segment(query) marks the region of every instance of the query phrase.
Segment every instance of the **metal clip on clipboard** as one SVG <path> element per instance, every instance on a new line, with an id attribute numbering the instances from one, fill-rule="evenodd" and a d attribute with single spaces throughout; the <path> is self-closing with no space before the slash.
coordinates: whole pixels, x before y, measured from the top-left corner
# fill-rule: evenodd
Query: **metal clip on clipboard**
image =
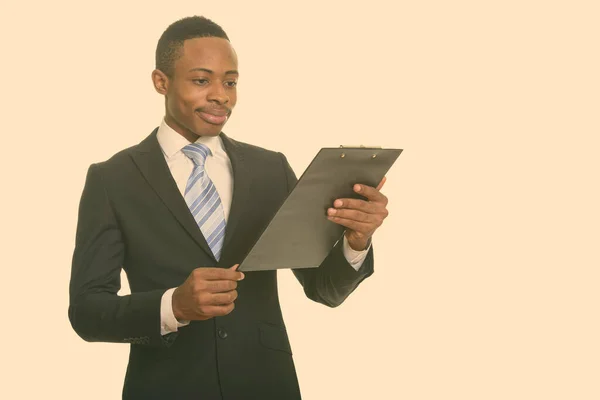
<path id="1" fill-rule="evenodd" d="M 343 149 L 357 149 L 355 148 L 364 149 L 374 149 L 374 150 L 378 149 L 382 149 L 382 147 L 380 146 L 366 146 L 362 145 L 354 146 L 340 145 L 340 148 Z M 344 152 L 342 152 L 340 156 L 342 158 L 344 158 L 346 156 Z M 377 157 L 377 153 L 374 153 L 372 156 L 373 159 Z"/>

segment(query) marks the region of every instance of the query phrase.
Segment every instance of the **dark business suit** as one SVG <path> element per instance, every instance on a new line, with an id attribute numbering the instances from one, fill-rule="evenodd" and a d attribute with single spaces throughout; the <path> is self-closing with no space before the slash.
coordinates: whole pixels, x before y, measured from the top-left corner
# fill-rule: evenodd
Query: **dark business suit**
<path id="1" fill-rule="evenodd" d="M 130 354 L 123 392 L 124 399 L 299 399 L 300 395 L 291 350 L 279 304 L 276 271 L 247 272 L 244 280 L 239 283 L 235 310 L 227 316 L 198 321 L 165 336 L 160 336 L 160 304 L 163 293 L 169 288 L 179 286 L 196 267 L 228 267 L 239 263 L 295 184 L 296 177 L 283 154 L 242 143 L 220 134 L 233 167 L 234 192 L 221 259 L 216 261 L 186 205 L 171 175 L 157 140 L 155 131 L 139 144 L 120 152 L 108 160 L 90 167 L 81 199 L 71 277 L 69 317 L 73 327 L 84 340 L 92 341 L 130 343 Z M 332 307 L 339 306 L 363 279 L 374 273 L 372 248 L 358 272 L 344 258 L 341 239 L 319 268 L 293 271 L 310 299 Z M 121 267 L 126 271 L 132 295 L 119 297 Z"/>

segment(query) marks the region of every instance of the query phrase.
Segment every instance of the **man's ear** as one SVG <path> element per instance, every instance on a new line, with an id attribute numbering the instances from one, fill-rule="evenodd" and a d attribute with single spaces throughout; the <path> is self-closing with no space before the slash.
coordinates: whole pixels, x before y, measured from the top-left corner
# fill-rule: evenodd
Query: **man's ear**
<path id="1" fill-rule="evenodd" d="M 161 71 L 162 70 L 156 69 L 152 71 L 152 80 L 156 91 L 162 95 L 166 95 L 167 93 L 169 82 L 169 78 Z"/>

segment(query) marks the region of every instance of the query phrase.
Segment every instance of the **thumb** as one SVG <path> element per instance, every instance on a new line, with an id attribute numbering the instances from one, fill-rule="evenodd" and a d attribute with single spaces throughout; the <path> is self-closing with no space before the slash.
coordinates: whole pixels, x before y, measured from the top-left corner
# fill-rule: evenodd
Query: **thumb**
<path id="1" fill-rule="evenodd" d="M 245 274 L 243 272 L 239 271 L 240 277 L 238 280 L 243 280 L 245 278 Z M 228 269 L 235 271 L 236 271 L 239 266 L 239 264 L 236 264 Z"/>

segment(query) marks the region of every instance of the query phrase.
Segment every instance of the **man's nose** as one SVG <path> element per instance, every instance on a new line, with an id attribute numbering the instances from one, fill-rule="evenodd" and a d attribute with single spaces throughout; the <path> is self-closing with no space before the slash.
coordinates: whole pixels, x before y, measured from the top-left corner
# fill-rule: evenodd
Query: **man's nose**
<path id="1" fill-rule="evenodd" d="M 227 94 L 225 89 L 222 84 L 218 83 L 220 84 L 211 85 L 211 89 L 208 94 L 208 99 L 209 101 L 213 101 L 219 104 L 227 104 L 229 101 L 229 97 Z"/>

